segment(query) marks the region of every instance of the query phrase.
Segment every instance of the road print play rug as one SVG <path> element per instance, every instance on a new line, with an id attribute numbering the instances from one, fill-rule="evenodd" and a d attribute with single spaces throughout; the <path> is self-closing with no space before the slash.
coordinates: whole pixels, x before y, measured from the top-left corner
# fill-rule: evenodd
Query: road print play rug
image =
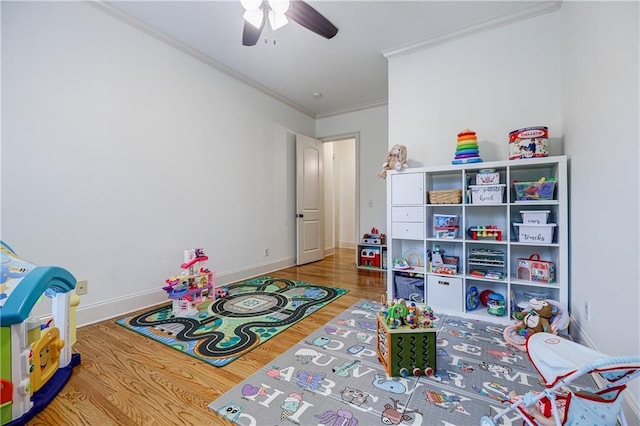
<path id="1" fill-rule="evenodd" d="M 376 355 L 376 313 L 381 307 L 378 302 L 361 300 L 318 330 L 211 403 L 209 409 L 239 425 L 323 425 L 330 426 L 397 425 L 428 425 L 457 426 L 478 425 L 482 416 L 493 415 L 505 409 L 511 390 L 520 396 L 530 390 L 541 391 L 544 387 L 527 354 L 507 344 L 502 337 L 503 325 L 437 314 L 436 372 L 432 376 L 389 378 Z M 573 390 L 594 385 L 585 378 L 586 383 L 570 385 Z M 511 413 L 507 420 L 521 425 L 518 414 Z"/>
<path id="2" fill-rule="evenodd" d="M 198 306 L 199 314 L 189 318 L 171 318 L 172 305 L 167 304 L 137 315 L 118 319 L 115 323 L 217 367 L 226 365 L 346 293 L 347 289 L 325 286 L 312 283 L 264 276 L 225 286 L 228 290 L 228 296 L 214 300 L 208 299 Z"/>

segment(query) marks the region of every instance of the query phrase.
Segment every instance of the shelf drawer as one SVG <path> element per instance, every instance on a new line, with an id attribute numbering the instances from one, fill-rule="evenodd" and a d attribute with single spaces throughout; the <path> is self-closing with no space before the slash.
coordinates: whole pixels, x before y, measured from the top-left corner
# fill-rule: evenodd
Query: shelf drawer
<path id="1" fill-rule="evenodd" d="M 394 239 L 401 239 L 405 238 L 414 239 L 424 239 L 424 224 L 416 222 L 392 222 L 392 234 Z"/>
<path id="2" fill-rule="evenodd" d="M 424 222 L 424 211 L 422 207 L 418 206 L 414 206 L 410 207 L 392 207 L 391 211 L 392 215 L 392 222 Z"/>
<path id="3" fill-rule="evenodd" d="M 436 313 L 439 309 L 443 309 L 461 312 L 463 311 L 463 287 L 462 278 L 456 277 L 429 275 L 427 282 L 427 300 L 429 305 L 433 308 Z"/>

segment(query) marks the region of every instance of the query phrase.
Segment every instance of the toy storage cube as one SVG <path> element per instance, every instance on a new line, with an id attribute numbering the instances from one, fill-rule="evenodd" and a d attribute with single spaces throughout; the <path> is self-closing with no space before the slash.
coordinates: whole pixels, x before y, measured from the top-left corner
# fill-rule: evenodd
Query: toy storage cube
<path id="1" fill-rule="evenodd" d="M 428 371 L 436 372 L 436 342 L 437 328 L 417 328 L 413 329 L 408 326 L 402 326 L 392 329 L 387 326 L 383 313 L 377 313 L 377 341 L 376 350 L 379 359 L 389 376 L 394 377 L 406 375 L 417 375 L 414 371 L 419 371 L 419 375 L 426 375 Z"/>

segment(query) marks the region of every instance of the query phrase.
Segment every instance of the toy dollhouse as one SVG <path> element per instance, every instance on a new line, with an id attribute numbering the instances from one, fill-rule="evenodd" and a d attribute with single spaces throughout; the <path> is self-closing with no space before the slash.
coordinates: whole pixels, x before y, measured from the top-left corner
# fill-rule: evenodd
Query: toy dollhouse
<path id="1" fill-rule="evenodd" d="M 169 277 L 166 281 L 167 285 L 163 287 L 172 303 L 172 316 L 177 318 L 182 317 L 196 317 L 199 313 L 198 307 L 206 298 L 213 299 L 224 293 L 215 291 L 214 276 L 213 272 L 203 265 L 209 259 L 201 248 L 196 248 L 184 251 L 184 261 L 181 265 L 182 270 L 181 275 Z"/>

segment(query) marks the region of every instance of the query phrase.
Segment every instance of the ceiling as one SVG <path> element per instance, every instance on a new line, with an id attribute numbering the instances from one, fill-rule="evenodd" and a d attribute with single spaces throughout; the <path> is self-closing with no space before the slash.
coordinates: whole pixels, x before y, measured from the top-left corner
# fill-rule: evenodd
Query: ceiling
<path id="1" fill-rule="evenodd" d="M 555 10 L 559 7 L 559 1 L 479 1 L 403 1 L 345 1 L 311 0 L 306 1 L 340 29 L 333 39 L 327 40 L 293 22 L 273 32 L 267 24 L 256 46 L 242 46 L 243 8 L 238 0 L 178 1 L 106 1 L 91 3 L 113 15 L 239 79 L 315 118 L 381 105 L 387 103 L 387 59 Z M 318 98 L 313 96 L 314 91 L 323 94 Z"/>

